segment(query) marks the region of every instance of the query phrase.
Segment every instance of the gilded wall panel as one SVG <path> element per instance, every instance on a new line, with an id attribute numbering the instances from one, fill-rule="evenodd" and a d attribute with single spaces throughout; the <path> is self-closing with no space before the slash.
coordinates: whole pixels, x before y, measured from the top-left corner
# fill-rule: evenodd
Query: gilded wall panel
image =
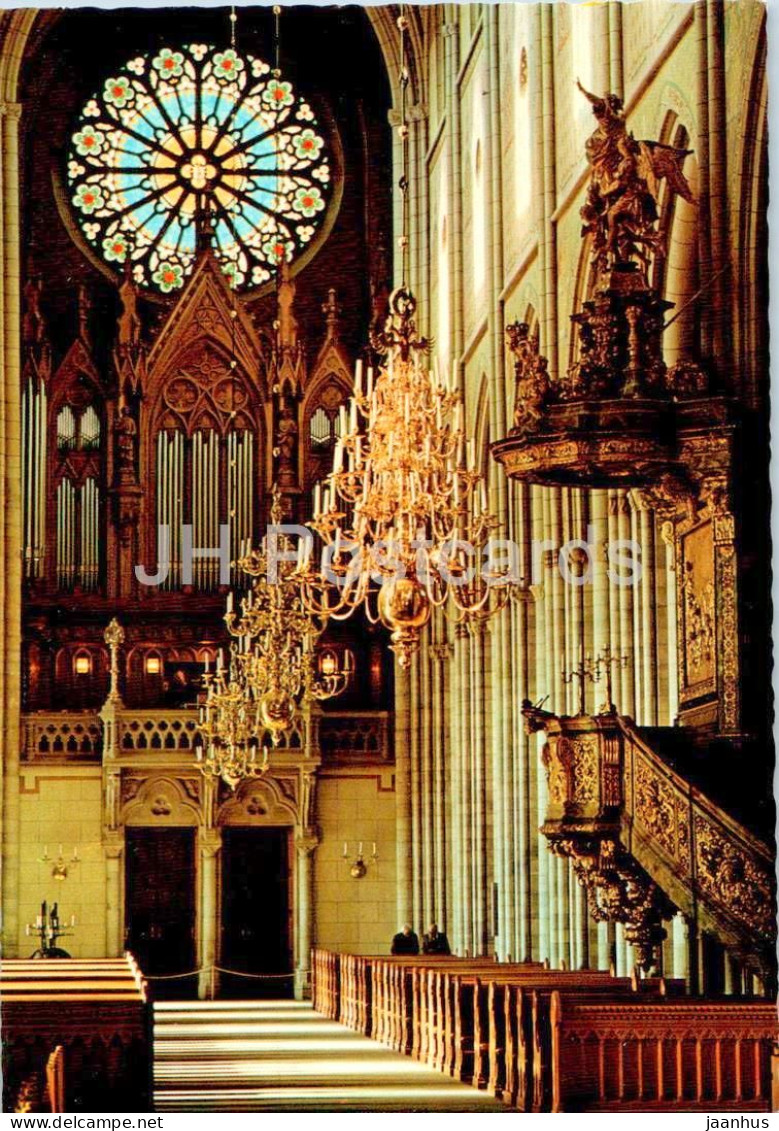
<path id="1" fill-rule="evenodd" d="M 699 525 L 680 537 L 679 544 L 681 552 L 679 598 L 680 652 L 681 659 L 680 688 L 682 702 L 714 693 L 716 689 L 716 628 L 714 543 L 712 522 L 708 521 Z"/>

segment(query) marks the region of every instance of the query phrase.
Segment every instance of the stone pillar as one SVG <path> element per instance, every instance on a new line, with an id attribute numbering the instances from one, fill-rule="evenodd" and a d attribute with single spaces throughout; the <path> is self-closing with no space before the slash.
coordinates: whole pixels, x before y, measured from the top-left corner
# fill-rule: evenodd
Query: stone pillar
<path id="1" fill-rule="evenodd" d="M 673 977 L 688 980 L 690 970 L 688 940 L 688 925 L 681 913 L 677 913 L 671 923 L 672 950 L 673 956 Z"/>
<path id="2" fill-rule="evenodd" d="M 106 957 L 113 958 L 120 957 L 124 950 L 124 935 L 122 917 L 122 899 L 123 883 L 122 866 L 124 854 L 124 833 L 115 833 L 104 840 L 104 847 L 106 875 L 106 926 L 105 949 Z"/>
<path id="3" fill-rule="evenodd" d="M 643 508 L 639 513 L 642 572 L 640 586 L 641 616 L 641 641 L 643 668 L 642 676 L 643 706 L 641 723 L 646 726 L 658 726 L 657 693 L 657 662 L 656 588 L 655 573 L 656 558 L 654 518 L 653 512 Z"/>
<path id="4" fill-rule="evenodd" d="M 472 833 L 471 856 L 473 883 L 473 954 L 486 955 L 489 951 L 489 936 L 487 884 L 488 846 L 487 811 L 487 770 L 486 759 L 487 737 L 487 720 L 485 712 L 485 669 L 488 653 L 488 640 L 486 628 L 483 622 L 476 620 L 469 625 L 470 637 L 472 705 L 471 723 L 473 776 L 472 781 L 471 808 Z"/>
<path id="5" fill-rule="evenodd" d="M 198 993 L 199 999 L 211 999 L 216 995 L 218 984 L 218 975 L 214 969 L 217 961 L 217 931 L 219 919 L 219 909 L 217 903 L 217 865 L 218 855 L 222 846 L 221 830 L 213 829 L 202 833 L 200 839 L 200 913 L 199 917 L 200 931 L 198 950 L 198 965 L 202 972 L 199 977 Z"/>
<path id="6" fill-rule="evenodd" d="M 296 928 L 295 932 L 297 957 L 295 970 L 294 995 L 297 1000 L 309 999 L 311 995 L 311 979 L 310 958 L 313 934 L 313 854 L 319 842 L 318 837 L 311 834 L 296 836 L 295 841 L 297 860 L 297 881 Z"/>
<path id="7" fill-rule="evenodd" d="M 620 651 L 616 654 L 628 656 L 628 660 L 622 672 L 622 700 L 620 706 L 621 712 L 636 719 L 636 647 L 634 617 L 634 605 L 635 591 L 633 585 L 629 584 L 618 585 L 612 577 L 611 586 L 617 590 L 618 598 Z M 628 496 L 624 489 L 619 489 L 617 513 L 617 539 L 624 545 L 633 540 L 631 514 Z M 622 573 L 617 566 L 617 573 Z"/>
<path id="8" fill-rule="evenodd" d="M 422 844 L 424 873 L 423 878 L 423 910 L 420 923 L 436 920 L 435 899 L 435 876 L 437 867 L 435 845 L 436 830 L 434 816 L 433 748 L 432 722 L 433 700 L 431 685 L 434 660 L 431 655 L 429 643 L 426 639 L 420 660 L 421 691 L 421 751 L 422 755 L 421 774 L 422 798 Z"/>
<path id="9" fill-rule="evenodd" d="M 21 485 L 20 322 L 20 245 L 18 136 L 21 107 L 18 103 L 0 101 L 0 142 L 2 197 L 0 204 L 0 240 L 3 250 L 3 271 L 0 306 L 0 327 L 2 356 L 3 394 L 0 406 L 0 458 L 2 462 L 5 494 L 3 512 L 3 557 L 0 575 L 0 712 L 2 731 L 2 812 L 3 834 L 2 891 L 4 950 L 8 957 L 15 956 L 23 931 L 18 917 L 19 887 L 19 747 L 21 692 L 21 600 L 23 547 Z"/>
<path id="10" fill-rule="evenodd" d="M 542 351 L 548 358 L 550 375 L 553 381 L 558 375 L 557 271 L 556 226 L 554 216 L 557 204 L 556 165 L 556 126 L 554 68 L 555 54 L 553 5 L 539 4 L 536 9 L 539 30 L 537 42 L 540 48 L 536 70 L 538 77 L 534 99 L 537 110 L 535 138 L 535 162 L 541 182 L 535 195 L 538 202 L 539 240 L 539 266 L 542 282 L 542 299 L 539 312 Z"/>
<path id="11" fill-rule="evenodd" d="M 432 667 L 432 814 L 434 835 L 433 844 L 435 865 L 433 879 L 433 916 L 442 929 L 451 930 L 448 920 L 447 877 L 450 863 L 447 851 L 447 832 L 449 809 L 448 801 L 451 796 L 451 784 L 447 780 L 445 769 L 451 747 L 448 734 L 448 718 L 446 714 L 448 674 L 453 650 L 448 643 L 437 643 L 430 648 Z"/>
<path id="12" fill-rule="evenodd" d="M 422 899 L 423 878 L 422 871 L 423 866 L 422 833 L 420 761 L 420 668 L 424 661 L 421 655 L 417 654 L 412 661 L 409 673 L 409 732 L 411 836 L 411 879 L 412 891 L 411 916 L 409 923 L 418 924 L 423 914 Z"/>
<path id="13" fill-rule="evenodd" d="M 396 731 L 395 754 L 396 813 L 397 923 L 412 922 L 412 848 L 411 815 L 410 739 L 409 678 L 408 673 L 395 664 L 395 704 L 396 708 L 395 723 Z"/>
<path id="14" fill-rule="evenodd" d="M 609 62 L 609 90 L 624 99 L 623 35 L 622 30 L 622 0 L 609 0 L 608 5 Z"/>
<path id="15" fill-rule="evenodd" d="M 461 910 L 460 919 L 460 948 L 464 953 L 473 954 L 472 918 L 471 834 L 471 782 L 472 769 L 470 756 L 469 707 L 469 638 L 464 625 L 458 625 L 455 647 L 455 659 L 458 671 L 458 688 L 453 700 L 453 709 L 457 718 L 457 750 L 455 756 L 458 764 L 457 799 L 459 862 L 459 885 Z"/>

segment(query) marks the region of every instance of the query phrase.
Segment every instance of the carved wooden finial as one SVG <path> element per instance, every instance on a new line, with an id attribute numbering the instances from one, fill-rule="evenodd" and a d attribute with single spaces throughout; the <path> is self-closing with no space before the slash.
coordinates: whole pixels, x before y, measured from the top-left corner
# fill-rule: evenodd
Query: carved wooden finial
<path id="1" fill-rule="evenodd" d="M 326 302 L 322 306 L 322 310 L 325 315 L 326 321 L 326 341 L 333 343 L 338 342 L 340 331 L 340 308 L 337 302 L 336 292 L 335 288 L 328 289 L 328 297 Z"/>

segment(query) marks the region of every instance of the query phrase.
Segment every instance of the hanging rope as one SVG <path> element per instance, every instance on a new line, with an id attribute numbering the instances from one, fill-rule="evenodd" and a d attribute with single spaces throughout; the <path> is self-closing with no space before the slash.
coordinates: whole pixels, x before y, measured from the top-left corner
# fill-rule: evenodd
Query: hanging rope
<path id="1" fill-rule="evenodd" d="M 209 965 L 190 971 L 176 974 L 158 975 L 142 974 L 145 981 L 165 981 L 190 978 L 204 974 L 212 975 L 216 972 L 247 978 L 272 981 L 277 980 L 288 980 L 294 978 L 294 973 L 261 974 L 238 971 L 214 965 Z"/>

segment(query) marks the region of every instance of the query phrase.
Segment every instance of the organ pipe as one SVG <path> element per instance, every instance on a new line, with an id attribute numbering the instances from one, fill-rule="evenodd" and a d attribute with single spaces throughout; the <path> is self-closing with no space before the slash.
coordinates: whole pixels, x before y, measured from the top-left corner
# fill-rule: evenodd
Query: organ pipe
<path id="1" fill-rule="evenodd" d="M 168 528 L 169 568 L 162 585 L 166 590 L 179 588 L 181 575 L 181 546 L 183 515 L 184 449 L 184 437 L 180 431 L 162 431 L 157 435 L 156 456 L 157 503 L 157 526 Z"/>
<path id="2" fill-rule="evenodd" d="M 60 482 L 57 491 L 57 577 L 58 588 L 72 589 L 76 579 L 76 493 L 74 485 L 70 480 L 65 479 Z"/>
<path id="3" fill-rule="evenodd" d="M 42 577 L 45 542 L 46 437 L 45 432 L 46 410 L 46 387 L 31 376 L 25 386 L 22 399 L 22 451 L 24 527 L 24 569 L 27 580 Z"/>
<path id="4" fill-rule="evenodd" d="M 237 557 L 241 543 L 253 536 L 254 488 L 254 435 L 250 430 L 230 432 L 222 442 L 217 432 L 209 429 L 195 431 L 188 443 L 188 461 L 185 468 L 186 441 L 183 432 L 161 430 L 156 439 L 157 525 L 169 527 L 170 567 L 163 585 L 167 589 L 177 589 L 181 583 L 182 551 L 182 524 L 192 523 L 192 548 L 218 548 L 220 522 L 227 521 L 231 529 L 230 545 L 232 557 Z M 192 580 L 196 589 L 213 592 L 218 588 L 220 563 L 217 557 L 195 557 L 192 564 Z M 185 477 L 189 490 L 189 509 L 185 514 L 184 501 Z M 223 457 L 225 482 L 224 493 L 221 486 Z M 226 520 L 221 516 L 226 506 Z"/>

